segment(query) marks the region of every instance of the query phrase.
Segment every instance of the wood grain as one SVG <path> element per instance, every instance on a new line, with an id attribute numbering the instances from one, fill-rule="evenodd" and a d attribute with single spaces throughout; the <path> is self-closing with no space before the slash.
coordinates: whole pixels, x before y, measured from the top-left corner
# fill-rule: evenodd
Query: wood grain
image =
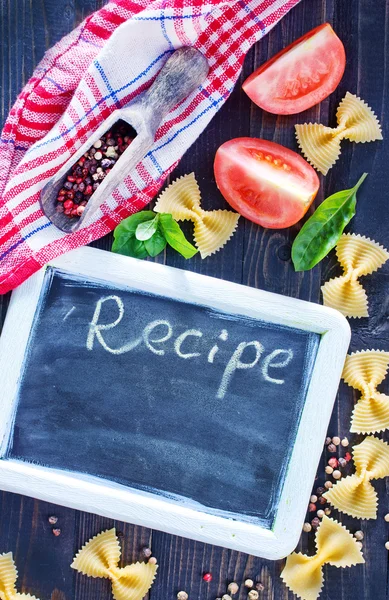
<path id="1" fill-rule="evenodd" d="M 341 158 L 325 179 L 318 202 L 330 193 L 352 186 L 364 170 L 370 174 L 359 194 L 357 213 L 350 230 L 372 237 L 388 247 L 387 191 L 389 187 L 389 172 L 387 165 L 389 130 L 384 113 L 388 106 L 389 0 L 374 2 L 356 0 L 302 0 L 263 41 L 247 55 L 243 77 L 279 49 L 309 29 L 327 20 L 333 25 L 345 44 L 347 56 L 346 72 L 338 89 L 319 106 L 296 117 L 278 117 L 266 114 L 251 104 L 238 85 L 229 100 L 204 133 L 188 152 L 171 178 L 194 170 L 199 180 L 205 208 L 221 208 L 226 206 L 215 185 L 212 167 L 213 156 L 220 143 L 233 137 L 248 135 L 261 136 L 296 148 L 292 124 L 309 120 L 333 124 L 337 105 L 347 90 L 358 94 L 373 107 L 384 126 L 384 143 L 359 145 L 343 142 Z M 0 552 L 14 550 L 24 591 L 31 591 L 43 600 L 109 600 L 110 592 L 108 582 L 88 579 L 74 573 L 68 568 L 74 552 L 92 535 L 112 525 L 111 521 L 10 494 L 0 494 Z M 193 600 L 212 600 L 224 592 L 229 581 L 234 580 L 241 584 L 246 576 L 261 580 L 266 588 L 260 595 L 261 600 L 292 600 L 278 577 L 284 562 L 270 562 L 168 535 L 117 523 L 123 534 L 124 561 L 139 560 L 142 545 L 151 543 L 161 565 L 158 577 L 150 595 L 151 600 L 174 600 L 177 591 L 184 588 Z M 291 243 L 298 228 L 282 231 L 265 231 L 243 219 L 236 235 L 221 252 L 203 261 L 197 256 L 188 261 L 168 250 L 157 261 L 288 295 L 319 301 L 321 283 L 339 271 L 333 253 L 312 271 L 305 274 L 294 274 L 289 256 Z M 102 0 L 3 0 L 0 5 L 1 116 L 3 121 L 18 92 L 47 48 L 75 26 L 91 11 L 103 4 Z M 362 524 L 357 520 L 342 516 L 342 522 L 354 531 L 360 528 L 365 532 L 364 548 L 366 565 L 351 569 L 325 568 L 326 583 L 321 596 L 324 600 L 388 600 L 388 555 L 383 546 L 389 535 L 389 526 L 382 518 L 388 510 L 388 483 L 380 480 L 376 485 L 380 498 L 379 519 Z M 371 315 L 370 319 L 350 320 L 353 332 L 351 349 L 376 348 L 389 350 L 389 269 L 387 265 L 373 276 L 366 278 L 364 284 L 369 295 Z M 350 415 L 355 398 L 351 389 L 341 384 L 329 434 L 347 435 L 354 443 L 359 437 L 348 435 Z M 46 517 L 53 512 L 60 517 L 61 537 L 54 538 Z M 313 551 L 313 536 L 304 534 L 300 545 L 304 550 Z M 4 318 L 8 299 L 0 296 L 0 323 Z M 111 247 L 111 235 L 93 245 L 106 249 Z M 202 581 L 202 571 L 211 571 L 214 579 L 209 585 Z M 323 457 L 317 484 L 323 482 Z M 241 600 L 248 598 L 244 589 L 235 598 Z M 387 381 L 381 388 L 388 393 Z"/>

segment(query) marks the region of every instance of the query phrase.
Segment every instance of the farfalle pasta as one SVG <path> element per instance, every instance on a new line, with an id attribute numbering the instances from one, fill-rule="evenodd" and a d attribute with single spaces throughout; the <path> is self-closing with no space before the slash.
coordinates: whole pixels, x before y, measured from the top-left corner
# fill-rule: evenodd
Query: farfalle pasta
<path id="1" fill-rule="evenodd" d="M 389 397 L 377 390 L 377 386 L 383 381 L 387 373 L 389 365 L 389 352 L 377 350 L 365 350 L 353 353 L 347 356 L 342 377 L 347 384 L 361 392 L 361 396 L 354 409 L 351 420 L 351 432 L 360 433 L 373 433 L 382 431 L 389 428 Z"/>
<path id="2" fill-rule="evenodd" d="M 119 564 L 121 553 L 119 542 L 116 534 L 116 530 L 113 528 L 97 535 L 86 543 L 76 556 L 71 566 L 72 568 L 85 575 L 96 578 L 107 578 L 111 580 L 113 596 L 115 600 L 141 600 L 146 594 L 150 588 L 154 580 L 158 566 L 150 563 L 137 563 L 129 565 L 123 568 L 119 568 Z"/>
<path id="3" fill-rule="evenodd" d="M 161 213 L 170 213 L 177 221 L 191 220 L 194 224 L 194 237 L 195 243 L 203 259 L 221 249 L 235 232 L 240 214 L 226 210 L 220 210 L 206 211 L 201 208 L 201 196 L 199 187 L 193 172 L 176 180 L 159 196 L 154 211 Z"/>
<path id="4" fill-rule="evenodd" d="M 18 577 L 18 573 L 13 558 L 12 553 L 0 554 L 0 600 L 38 600 L 36 597 L 31 595 L 17 592 L 16 587 L 16 582 Z"/>
<path id="5" fill-rule="evenodd" d="M 317 552 L 315 556 L 307 556 L 300 553 L 292 553 L 287 559 L 285 567 L 280 576 L 290 590 L 303 600 L 316 600 L 320 593 L 324 581 L 323 566 L 327 564 L 337 567 L 349 567 L 365 562 L 362 554 L 355 539 L 347 529 L 335 520 L 324 516 L 315 536 L 315 540 Z"/>
<path id="6" fill-rule="evenodd" d="M 377 516 L 377 510 L 378 500 L 377 493 L 370 480 L 380 479 L 389 476 L 389 446 L 383 441 L 373 436 L 369 436 L 358 445 L 353 447 L 353 457 L 356 470 L 355 474 L 340 480 L 327 492 L 323 495 L 329 503 L 339 510 L 356 518 L 365 519 L 375 519 Z"/>
<path id="7" fill-rule="evenodd" d="M 376 242 L 366 237 L 354 234 L 343 234 L 337 243 L 336 252 L 339 262 L 343 269 L 344 274 L 329 281 L 322 286 L 323 300 L 324 305 L 337 309 L 344 315 L 348 317 L 368 317 L 368 302 L 365 290 L 358 280 L 360 276 L 371 274 L 380 268 L 389 258 L 389 252 Z"/>
<path id="8" fill-rule="evenodd" d="M 337 160 L 341 151 L 341 142 L 344 138 L 354 142 L 369 142 L 383 139 L 380 124 L 372 109 L 358 97 L 348 92 L 339 105 L 336 116 L 338 125 L 335 129 L 317 123 L 299 124 L 295 126 L 297 139 L 299 146 L 307 160 L 319 171 L 325 175 Z"/>

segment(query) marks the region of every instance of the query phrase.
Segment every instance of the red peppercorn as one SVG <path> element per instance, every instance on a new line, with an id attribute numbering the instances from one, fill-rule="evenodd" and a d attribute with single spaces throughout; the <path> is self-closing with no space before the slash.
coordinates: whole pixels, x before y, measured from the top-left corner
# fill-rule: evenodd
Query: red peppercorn
<path id="1" fill-rule="evenodd" d="M 72 183 L 76 182 L 76 178 L 72 175 L 68 175 L 67 178 L 68 181 Z"/>
<path id="2" fill-rule="evenodd" d="M 87 168 L 83 168 L 82 173 L 82 174 L 85 178 L 87 176 L 89 172 Z"/>
<path id="3" fill-rule="evenodd" d="M 71 200 L 67 200 L 64 202 L 64 206 L 65 210 L 68 209 L 72 209 L 74 205 L 74 202 Z"/>
<path id="4" fill-rule="evenodd" d="M 93 193 L 93 189 L 92 185 L 88 185 L 85 190 L 85 194 L 87 195 L 91 195 Z"/>
<path id="5" fill-rule="evenodd" d="M 59 191 L 59 195 L 61 196 L 66 195 L 67 191 L 67 190 L 63 188 Z"/>
<path id="6" fill-rule="evenodd" d="M 312 503 L 309 503 L 308 509 L 310 513 L 311 512 L 312 512 L 316 511 L 316 504 Z"/>
<path id="7" fill-rule="evenodd" d="M 57 197 L 57 201 L 62 203 L 63 201 L 64 203 L 65 197 L 60 195 L 58 196 Z"/>
<path id="8" fill-rule="evenodd" d="M 82 183 L 83 179 L 82 177 L 78 177 L 76 180 L 76 184 L 78 184 Z"/>
<path id="9" fill-rule="evenodd" d="M 86 207 L 81 205 L 77 207 L 76 211 L 76 215 L 81 216 L 85 209 L 85 208 Z"/>
<path id="10" fill-rule="evenodd" d="M 347 462 L 349 462 L 352 458 L 351 454 L 348 451 L 345 455 L 345 457 L 344 457 Z"/>
<path id="11" fill-rule="evenodd" d="M 78 165 L 82 167 L 84 165 L 85 161 L 85 156 L 81 157 L 78 163 Z"/>
<path id="12" fill-rule="evenodd" d="M 203 580 L 207 582 L 211 582 L 213 578 L 211 573 L 205 573 L 203 576 Z"/>
<path id="13" fill-rule="evenodd" d="M 334 457 L 333 457 L 328 460 L 328 465 L 335 469 L 337 468 L 339 463 L 338 464 L 338 459 Z"/>
<path id="14" fill-rule="evenodd" d="M 64 212 L 65 215 L 71 215 L 72 209 L 65 209 Z"/>
<path id="15" fill-rule="evenodd" d="M 70 190 L 72 191 L 68 191 L 67 194 L 67 198 L 71 200 L 75 199 L 74 198 L 74 191 Z"/>

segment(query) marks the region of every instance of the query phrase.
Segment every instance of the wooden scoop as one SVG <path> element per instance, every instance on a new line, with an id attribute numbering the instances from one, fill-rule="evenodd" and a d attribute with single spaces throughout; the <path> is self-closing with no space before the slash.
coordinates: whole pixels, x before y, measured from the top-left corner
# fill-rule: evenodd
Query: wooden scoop
<path id="1" fill-rule="evenodd" d="M 43 189 L 40 198 L 41 208 L 50 221 L 64 232 L 73 232 L 92 223 L 100 206 L 146 154 L 153 144 L 156 132 L 165 115 L 180 102 L 194 91 L 206 78 L 209 68 L 207 60 L 199 51 L 192 47 L 185 47 L 175 51 L 165 63 L 151 87 L 143 94 L 127 106 L 114 111 L 105 121 L 72 156 L 46 185 Z M 136 136 L 114 165 L 109 174 L 104 178 L 95 192 L 91 195 L 83 213 L 80 217 L 71 218 L 57 211 L 57 195 L 63 184 L 70 169 L 91 147 L 103 135 L 119 120 L 127 122 L 136 132 Z"/>

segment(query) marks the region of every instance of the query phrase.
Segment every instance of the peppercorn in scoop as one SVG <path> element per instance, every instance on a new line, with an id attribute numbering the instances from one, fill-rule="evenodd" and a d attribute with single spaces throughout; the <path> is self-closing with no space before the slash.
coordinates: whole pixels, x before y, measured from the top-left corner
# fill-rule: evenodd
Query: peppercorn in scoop
<path id="1" fill-rule="evenodd" d="M 120 157 L 131 143 L 136 134 L 132 127 L 124 121 L 118 120 L 114 126 L 92 145 L 89 149 L 69 170 L 64 178 L 63 184 L 57 195 L 57 212 L 62 213 L 71 218 L 79 218 L 83 213 L 88 202 L 103 180 L 110 172 Z"/>

